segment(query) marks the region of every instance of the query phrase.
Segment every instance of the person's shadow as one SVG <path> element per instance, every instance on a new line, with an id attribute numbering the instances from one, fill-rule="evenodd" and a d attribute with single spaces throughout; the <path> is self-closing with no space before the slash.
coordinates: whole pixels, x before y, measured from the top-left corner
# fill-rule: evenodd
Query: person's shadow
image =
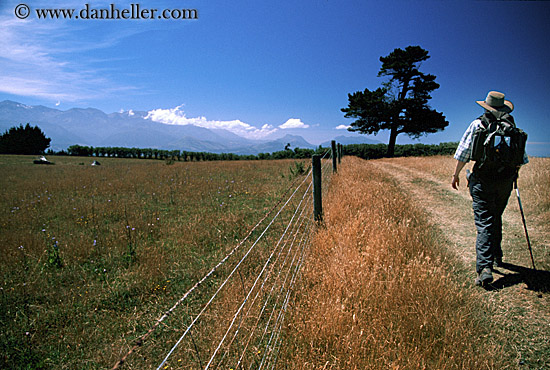
<path id="1" fill-rule="evenodd" d="M 511 273 L 506 273 L 498 269 L 493 270 L 494 273 L 502 276 L 487 286 L 486 290 L 497 290 L 523 283 L 527 284 L 527 289 L 542 293 L 545 292 L 550 292 L 550 271 L 532 269 L 508 263 L 502 263 L 500 267 L 513 272 Z"/>

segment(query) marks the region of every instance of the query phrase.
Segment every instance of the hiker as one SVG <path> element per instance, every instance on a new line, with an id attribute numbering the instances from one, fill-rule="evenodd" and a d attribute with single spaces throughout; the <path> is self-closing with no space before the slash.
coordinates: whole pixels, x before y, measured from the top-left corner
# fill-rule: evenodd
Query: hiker
<path id="1" fill-rule="evenodd" d="M 515 129 L 513 118 L 510 114 L 514 108 L 512 103 L 504 99 L 505 95 L 500 92 L 490 91 L 484 101 L 475 102 L 485 109 L 485 114 L 474 120 L 465 132 L 459 144 L 454 156 L 457 161 L 451 184 L 454 189 L 458 189 L 460 183 L 459 174 L 469 160 L 474 159 L 473 144 L 479 131 L 502 116 L 506 117 L 515 131 L 520 131 L 524 137 L 518 159 L 508 166 L 483 165 L 483 160 L 491 156 L 484 154 L 477 157 L 472 173 L 467 173 L 467 177 L 470 194 L 472 198 L 475 224 L 477 230 L 476 249 L 476 267 L 477 277 L 474 284 L 481 286 L 485 286 L 493 281 L 493 265 L 502 266 L 503 253 L 501 248 L 502 232 L 502 215 L 506 207 L 508 200 L 521 165 L 529 162 L 524 148 L 526 137 L 523 131 Z M 484 140 L 484 144 L 479 145 L 486 145 L 489 140 Z M 508 146 L 504 149 L 510 150 Z M 499 149 L 494 149 L 497 153 Z"/>

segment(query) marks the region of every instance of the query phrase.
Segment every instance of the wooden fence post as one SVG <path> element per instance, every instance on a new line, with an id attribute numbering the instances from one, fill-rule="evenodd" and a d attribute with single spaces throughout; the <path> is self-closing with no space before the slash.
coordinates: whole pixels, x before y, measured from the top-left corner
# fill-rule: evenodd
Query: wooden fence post
<path id="1" fill-rule="evenodd" d="M 333 139 L 331 142 L 332 150 L 332 161 L 333 173 L 336 173 L 337 171 L 337 158 L 336 143 Z"/>
<path id="2" fill-rule="evenodd" d="M 338 157 L 338 164 L 341 164 L 342 155 L 343 149 L 343 145 L 340 143 L 338 143 L 338 149 L 337 147 Z"/>
<path id="3" fill-rule="evenodd" d="M 312 158 L 313 185 L 314 216 L 314 220 L 318 222 L 322 222 L 322 187 L 321 180 L 322 176 L 321 171 L 321 155 L 313 155 Z"/>

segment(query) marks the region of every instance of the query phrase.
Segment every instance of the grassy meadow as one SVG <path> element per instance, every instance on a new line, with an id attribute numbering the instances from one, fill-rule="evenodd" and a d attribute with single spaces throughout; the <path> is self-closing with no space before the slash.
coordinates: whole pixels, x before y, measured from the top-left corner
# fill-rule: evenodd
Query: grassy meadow
<path id="1" fill-rule="evenodd" d="M 222 259 L 277 202 L 289 187 L 296 182 L 296 161 L 176 162 L 169 165 L 163 161 L 101 158 L 101 166 L 91 166 L 92 158 L 52 157 L 56 165 L 33 165 L 29 156 L 1 156 L 0 233 L 1 259 L 0 368 L 27 369 L 86 369 L 111 368 L 142 334 L 194 284 Z M 224 267 L 176 312 L 178 319 L 168 320 L 154 333 L 140 352 L 125 364 L 126 368 L 150 368 L 158 364 L 189 319 L 210 296 L 229 268 Z M 251 255 L 249 264 L 239 270 L 240 277 L 234 287 L 228 286 L 225 296 L 242 295 L 241 287 L 248 286 L 267 256 L 265 246 L 277 241 L 284 225 L 277 221 L 263 239 L 256 255 Z M 203 343 L 223 318 L 212 312 L 194 334 L 197 347 L 210 345 Z M 179 361 L 192 369 L 197 363 L 180 356 Z M 228 304 L 222 296 L 220 305 Z"/>
<path id="2" fill-rule="evenodd" d="M 193 330 L 162 369 L 255 369 L 261 367 L 288 369 L 532 369 L 549 366 L 547 315 L 548 291 L 525 289 L 519 283 L 492 292 L 473 287 L 471 269 L 473 218 L 464 179 L 460 192 L 449 191 L 454 162 L 450 156 L 369 161 L 345 156 L 336 174 L 324 179 L 324 224 L 306 230 L 312 210 L 305 207 L 290 229 L 288 221 L 299 207 L 304 191 L 299 184 L 306 180 L 295 160 L 208 162 L 168 162 L 149 160 L 104 158 L 99 167 L 92 167 L 90 158 L 52 157 L 55 166 L 33 165 L 31 156 L 0 156 L 0 249 L 1 298 L 0 305 L 0 369 L 111 369 L 176 301 L 242 241 L 255 224 L 295 189 L 301 189 L 273 224 L 210 307 L 208 301 L 223 284 L 263 228 L 252 231 L 250 240 L 228 260 L 130 355 L 121 369 L 155 368 L 202 308 L 209 307 Z M 550 160 L 533 158 L 520 177 L 520 187 L 540 270 L 549 270 Z M 519 245 L 505 245 L 505 259 L 524 266 L 530 266 L 521 230 L 505 236 Z M 427 214 L 427 204 L 449 223 L 462 222 L 461 228 L 442 229 Z M 211 367 L 207 362 L 232 319 L 236 324 Z M 435 198 L 419 202 L 410 191 L 413 185 Z M 283 340 L 273 347 L 264 346 L 275 334 Z M 458 237 L 464 237 L 464 258 L 460 257 Z M 404 178 L 392 176 L 385 169 L 396 169 Z M 270 328 L 267 315 L 281 331 Z M 511 212 L 518 212 L 511 197 Z M 296 239 L 301 249 L 290 248 Z M 263 363 L 269 350 L 270 363 Z M 265 270 L 265 279 L 255 283 Z M 243 314 L 233 316 L 241 306 Z"/>

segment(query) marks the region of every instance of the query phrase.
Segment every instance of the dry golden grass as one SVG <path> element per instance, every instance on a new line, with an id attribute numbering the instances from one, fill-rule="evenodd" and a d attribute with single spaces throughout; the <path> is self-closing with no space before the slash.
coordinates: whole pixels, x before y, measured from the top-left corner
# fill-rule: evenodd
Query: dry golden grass
<path id="1" fill-rule="evenodd" d="M 487 327 L 482 324 L 483 313 L 479 312 L 476 302 L 451 273 L 453 260 L 437 245 L 437 238 L 419 208 L 400 190 L 395 182 L 367 162 L 354 158 L 345 158 L 344 164 L 333 179 L 326 201 L 326 229 L 319 230 L 313 240 L 309 259 L 304 269 L 301 288 L 297 295 L 287 334 L 290 343 L 285 358 L 287 368 L 320 369 L 500 369 L 498 353 L 501 349 L 498 345 L 485 339 Z"/>
<path id="2" fill-rule="evenodd" d="M 529 232 L 540 268 L 544 270 L 550 269 L 550 219 L 550 158 L 530 158 L 530 162 L 521 168 L 518 182 L 518 186 Z M 469 227 L 473 225 L 471 202 L 464 169 L 461 174 L 461 185 L 458 193 L 450 188 L 451 178 L 456 162 L 451 156 L 437 156 L 433 157 L 403 158 L 386 159 L 378 161 L 389 167 L 397 167 L 400 172 L 406 175 L 408 181 L 415 181 L 425 187 L 419 189 L 424 192 L 418 196 L 425 199 L 430 197 L 430 191 L 440 197 L 447 197 L 447 206 L 439 204 L 433 207 L 446 208 L 455 212 L 460 208 L 466 206 L 469 217 L 466 223 Z M 505 240 L 513 236 L 512 246 L 519 245 L 517 254 L 527 249 L 516 193 L 512 191 L 504 217 L 505 223 Z M 455 193 L 462 196 L 467 202 L 459 202 L 455 199 L 449 198 L 449 194 L 443 193 Z M 465 169 L 471 169 L 473 163 L 469 163 Z M 456 219 L 449 219 L 456 224 Z"/>
<path id="3" fill-rule="evenodd" d="M 530 163 L 526 165 L 524 169 L 521 170 L 518 184 L 521 194 L 523 204 L 527 215 L 534 217 L 536 222 L 540 225 L 550 225 L 550 158 L 530 158 Z M 546 228 L 550 233 L 550 226 Z"/>
<path id="4" fill-rule="evenodd" d="M 550 212 L 550 158 L 545 158 L 531 157 L 529 163 L 525 165 L 521 168 L 518 183 L 524 205 L 527 211 L 531 211 L 533 215 L 541 215 L 546 214 L 547 217 Z M 451 156 L 436 156 L 432 157 L 416 157 L 396 158 L 389 160 L 382 160 L 391 163 L 401 165 L 418 174 L 424 176 L 428 175 L 446 184 L 450 184 L 456 161 Z M 467 191 L 465 173 L 466 168 L 471 170 L 473 162 L 470 162 L 461 173 L 461 182 L 462 190 Z M 548 218 L 544 218 L 547 222 Z"/>
<path id="5" fill-rule="evenodd" d="M 80 158 L 57 158 L 55 167 L 32 166 L 26 157 L 5 156 L 1 158 L 0 231 L 1 258 L 0 368 L 91 369 L 111 367 L 160 316 L 232 248 L 271 207 L 290 184 L 289 161 L 175 163 L 169 166 L 159 161 L 104 159 L 103 167 L 80 166 Z M 537 301 L 537 292 L 514 285 L 497 293 L 473 288 L 470 274 L 472 255 L 464 225 L 474 228 L 464 176 L 460 193 L 450 189 L 450 175 L 455 167 L 451 156 L 367 161 L 345 157 L 324 199 L 325 226 L 314 233 L 299 285 L 287 313 L 283 344 L 279 350 L 277 368 L 305 369 L 515 369 L 520 360 L 545 367 L 546 361 L 536 359 L 549 354 L 544 310 L 547 296 Z M 200 368 L 224 331 L 286 224 L 278 222 L 260 247 L 213 304 L 188 339 L 167 364 L 167 369 Z M 519 184 L 540 267 L 549 269 L 550 160 L 533 157 L 521 174 Z M 242 254 L 224 267 L 153 334 L 124 366 L 129 369 L 155 368 Z M 515 204 L 509 206 L 513 236 L 506 235 L 505 256 L 527 267 L 528 262 Z M 251 303 L 249 314 L 239 322 L 242 334 L 254 329 L 261 312 Z M 264 353 L 255 345 L 243 368 L 256 368 Z M 54 248 L 57 242 L 62 267 L 56 267 Z M 226 358 L 237 359 L 238 350 L 231 350 Z M 238 336 L 236 349 L 247 341 Z M 461 248 L 464 259 L 458 258 L 457 247 Z M 446 228 L 454 222 L 459 228 Z"/>

